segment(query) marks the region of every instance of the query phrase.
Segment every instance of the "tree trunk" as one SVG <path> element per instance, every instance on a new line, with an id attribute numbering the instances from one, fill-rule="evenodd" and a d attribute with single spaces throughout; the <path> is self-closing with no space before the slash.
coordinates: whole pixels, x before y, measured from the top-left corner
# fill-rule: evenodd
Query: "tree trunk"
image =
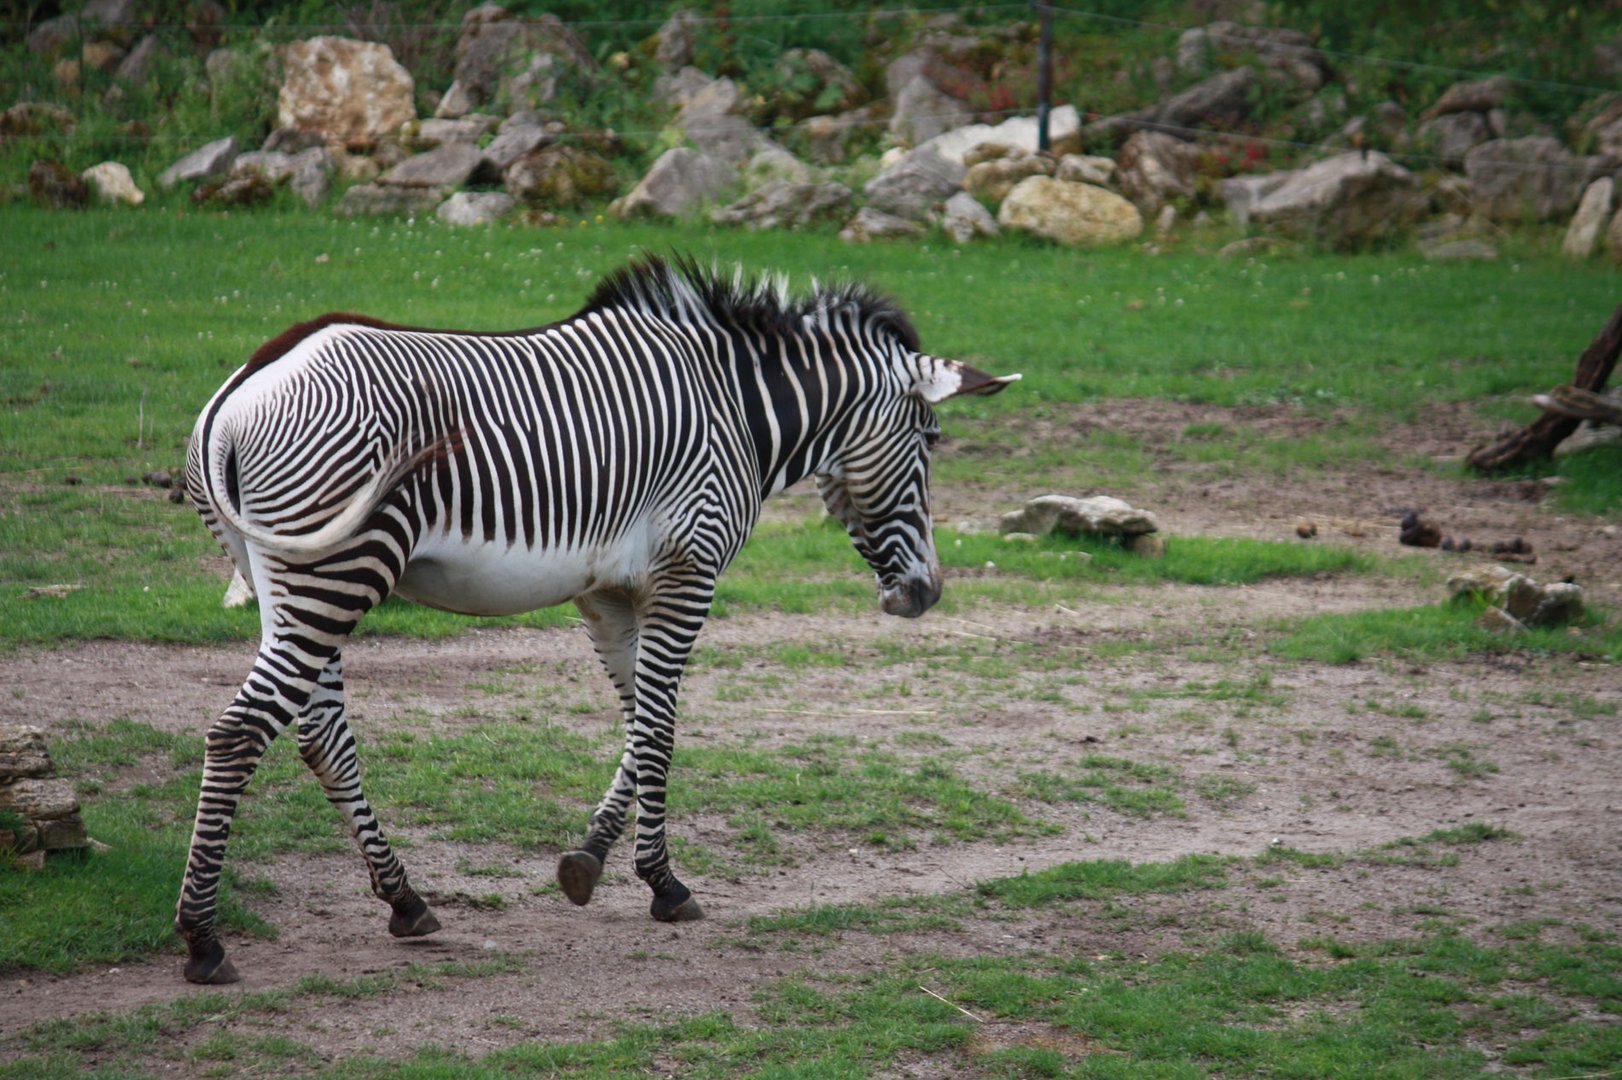
<path id="1" fill-rule="evenodd" d="M 1466 458 L 1467 464 L 1481 471 L 1494 471 L 1537 459 L 1548 459 L 1556 446 L 1576 429 L 1580 421 L 1574 417 L 1547 409 L 1540 418 L 1525 428 L 1490 444 L 1477 447 Z M 1603 391 L 1622 351 L 1622 307 L 1618 307 L 1604 328 L 1580 357 L 1571 385 L 1578 389 L 1598 393 Z"/>

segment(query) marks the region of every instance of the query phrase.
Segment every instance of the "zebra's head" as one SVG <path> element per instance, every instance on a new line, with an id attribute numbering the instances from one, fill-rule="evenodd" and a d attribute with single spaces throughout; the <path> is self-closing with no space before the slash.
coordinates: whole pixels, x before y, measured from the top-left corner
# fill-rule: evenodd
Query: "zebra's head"
<path id="1" fill-rule="evenodd" d="M 854 545 L 876 575 L 880 606 L 888 614 L 911 618 L 923 614 L 941 597 L 942 579 L 934 543 L 930 505 L 930 460 L 941 430 L 933 406 L 952 397 L 993 395 L 1021 376 L 993 377 L 963 363 L 910 352 L 900 366 L 900 379 L 885 381 L 890 393 L 855 420 L 842 449 L 814 478 L 828 512 L 843 523 Z"/>

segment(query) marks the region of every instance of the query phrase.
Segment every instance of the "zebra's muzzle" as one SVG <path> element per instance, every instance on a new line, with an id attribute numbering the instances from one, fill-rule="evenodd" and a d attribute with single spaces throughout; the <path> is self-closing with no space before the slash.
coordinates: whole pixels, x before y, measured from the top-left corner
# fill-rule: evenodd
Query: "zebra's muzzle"
<path id="1" fill-rule="evenodd" d="M 904 578 L 892 584 L 881 583 L 879 591 L 880 606 L 886 614 L 908 618 L 919 617 L 939 600 L 942 590 L 941 580 L 938 574 L 927 578 Z"/>

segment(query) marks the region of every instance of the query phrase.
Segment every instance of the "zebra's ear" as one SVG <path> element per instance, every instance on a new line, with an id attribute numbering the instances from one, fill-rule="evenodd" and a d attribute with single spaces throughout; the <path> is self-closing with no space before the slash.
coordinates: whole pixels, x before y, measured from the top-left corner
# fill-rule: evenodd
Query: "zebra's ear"
<path id="1" fill-rule="evenodd" d="M 927 403 L 935 404 L 953 397 L 968 396 L 988 396 L 998 393 L 1008 385 L 1022 378 L 1019 373 L 995 378 L 971 366 L 957 361 L 934 359 L 914 389 Z"/>

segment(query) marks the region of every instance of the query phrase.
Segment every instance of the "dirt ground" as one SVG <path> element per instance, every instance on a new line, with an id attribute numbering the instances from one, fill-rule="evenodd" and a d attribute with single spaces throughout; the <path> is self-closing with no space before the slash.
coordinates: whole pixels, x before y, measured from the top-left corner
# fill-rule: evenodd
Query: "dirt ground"
<path id="1" fill-rule="evenodd" d="M 251 905 L 280 931 L 279 940 L 227 940 L 244 980 L 227 994 L 290 987 L 309 974 L 345 980 L 422 964 L 520 953 L 527 961 L 514 972 L 440 981 L 343 1003 L 307 994 L 253 1024 L 310 1046 L 325 1060 L 440 1045 L 474 1055 L 525 1040 L 602 1037 L 620 1020 L 656 1021 L 718 1009 L 749 1025 L 754 991 L 806 965 L 805 955 L 740 944 L 745 920 L 794 907 L 962 891 L 976 882 L 1076 860 L 1162 861 L 1193 852 L 1254 857 L 1271 846 L 1342 855 L 1477 822 L 1506 828 L 1510 838 L 1455 848 L 1456 865 L 1360 862 L 1355 868 L 1242 863 L 1220 890 L 1131 901 L 1131 918 L 966 920 L 959 932 L 839 936 L 814 958 L 819 971 L 873 972 L 910 953 L 980 954 L 1045 948 L 1150 954 L 1253 928 L 1287 949 L 1318 934 L 1357 942 L 1418 934 L 1439 916 L 1469 935 L 1538 916 L 1622 931 L 1622 863 L 1615 825 L 1622 806 L 1622 676 L 1603 662 L 1506 654 L 1457 663 L 1417 664 L 1399 658 L 1349 665 L 1188 659 L 1189 643 L 1292 616 L 1439 600 L 1389 578 L 1332 577 L 1223 588 L 1169 586 L 1097 593 L 1048 609 L 987 606 L 905 622 L 881 616 L 740 616 L 712 622 L 701 643 L 716 648 L 841 641 L 863 657 L 899 641 L 945 657 L 963 647 L 993 658 L 1012 642 L 1083 677 L 1054 693 L 1032 693 L 1031 675 L 981 682 L 924 659 L 893 665 L 783 669 L 747 696 L 719 693 L 737 673 L 704 665 L 684 681 L 674 783 L 684 734 L 708 746 L 836 733 L 901 753 L 951 754 L 962 775 L 1063 831 L 1017 842 L 945 842 L 921 835 L 914 850 L 874 849 L 845 837 L 788 837 L 792 864 L 723 876 L 684 872 L 710 917 L 678 928 L 652 922 L 624 845 L 589 908 L 534 890 L 552 879 L 557 853 L 515 840 L 476 849 L 396 828 L 413 841 L 403 856 L 445 929 L 417 942 L 391 940 L 357 855 L 293 856 L 251 868 L 279 891 Z M 1414 468 L 1330 470 L 1302 481 L 1245 482 L 1170 465 L 1132 500 L 1159 512 L 1165 534 L 1290 537 L 1299 516 L 1321 521 L 1319 540 L 1395 552 L 1395 510 L 1422 507 L 1457 536 L 1527 538 L 1540 551 L 1539 580 L 1575 576 L 1599 605 L 1622 607 L 1622 542 L 1615 524 L 1551 512 L 1536 484 L 1468 481 Z M 362 745 L 393 722 L 453 731 L 470 723 L 466 705 L 501 706 L 470 688 L 498 677 L 524 699 L 564 681 L 600 708 L 560 713 L 555 721 L 597 736 L 614 723 L 608 686 L 580 629 L 476 631 L 447 642 L 357 640 L 346 653 L 351 722 Z M 0 721 L 60 727 L 121 717 L 167 730 L 203 731 L 245 675 L 254 647 L 176 648 L 101 642 L 0 657 Z M 160 1003 L 201 992 L 181 981 L 177 956 L 68 975 L 0 974 L 0 1040 L 48 1019 Z M 1097 753 L 1175 769 L 1187 816 L 1125 816 L 1099 804 L 1045 803 L 1021 795 L 1016 778 Z M 1085 421 L 1136 435 L 1151 447 L 1190 424 L 1215 419 L 1293 435 L 1317 423 L 1289 413 L 1109 402 L 1086 411 Z M 1468 417 L 1441 414 L 1387 437 L 1408 453 L 1455 453 L 1470 440 Z M 955 523 L 988 523 L 1007 495 L 942 489 L 937 511 Z M 722 850 L 734 833 L 726 821 L 673 817 L 672 832 Z M 1188 687 L 1265 681 L 1265 702 L 1200 697 Z M 1127 638 L 1167 644 L 1107 660 L 1094 655 L 1098 645 Z M 889 701 L 884 687 L 935 680 L 950 692 Z M 473 878 L 461 868 L 498 862 L 522 876 Z M 186 1070 L 170 1057 L 141 1063 L 158 1074 Z M 811 496 L 791 495 L 785 513 L 802 513 Z M 500 892 L 500 910 L 470 900 Z M 1057 437 L 1086 431 L 1075 417 Z"/>

